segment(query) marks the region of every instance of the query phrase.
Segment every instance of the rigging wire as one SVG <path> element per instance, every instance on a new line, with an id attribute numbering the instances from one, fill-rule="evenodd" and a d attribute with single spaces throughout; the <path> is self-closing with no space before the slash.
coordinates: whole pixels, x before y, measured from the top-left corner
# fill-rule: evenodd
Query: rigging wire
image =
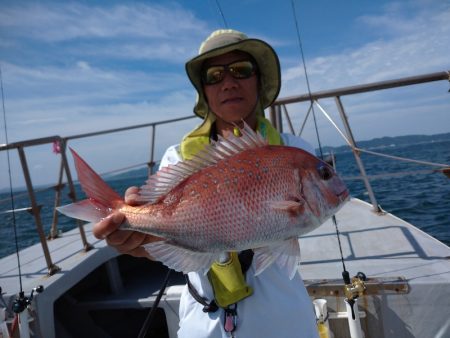
<path id="1" fill-rule="evenodd" d="M 320 154 L 320 158 L 323 159 L 323 154 L 321 142 L 318 130 L 317 122 L 313 102 L 309 79 L 304 54 L 299 25 L 294 0 L 291 0 L 292 11 L 293 13 L 296 30 L 297 38 L 300 50 L 303 67 L 308 93 L 310 98 L 312 113 L 315 129 L 316 135 L 318 142 Z"/>
<path id="2" fill-rule="evenodd" d="M 14 195 L 13 191 L 11 169 L 11 165 L 9 153 L 9 149 L 6 150 L 9 182 L 9 189 L 11 204 L 12 215 L 15 243 L 16 253 L 18 265 L 18 269 L 20 289 L 20 293 L 23 293 L 22 280 L 21 267 L 19 251 L 18 243 L 17 226 L 15 211 Z M 0 65 L 0 85 L 2 100 L 3 120 L 4 124 L 5 140 L 6 145 L 9 144 L 7 128 L 6 111 L 5 106 L 5 102 L 3 84 L 3 75 L 2 70 Z"/>

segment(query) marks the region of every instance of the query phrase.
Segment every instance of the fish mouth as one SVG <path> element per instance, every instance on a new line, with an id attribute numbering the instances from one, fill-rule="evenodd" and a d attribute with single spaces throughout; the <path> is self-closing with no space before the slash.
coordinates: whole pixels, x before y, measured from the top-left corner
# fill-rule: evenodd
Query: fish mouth
<path id="1" fill-rule="evenodd" d="M 350 195 L 350 193 L 348 189 L 344 189 L 344 190 L 336 194 L 337 197 L 342 201 L 344 201 L 348 199 Z"/>

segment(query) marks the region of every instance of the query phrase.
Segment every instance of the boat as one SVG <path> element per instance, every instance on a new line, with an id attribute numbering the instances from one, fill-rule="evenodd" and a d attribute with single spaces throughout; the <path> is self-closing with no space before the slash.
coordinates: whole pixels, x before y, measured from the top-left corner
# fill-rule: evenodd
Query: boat
<path id="1" fill-rule="evenodd" d="M 316 313 L 320 337 L 372 337 L 439 338 L 450 337 L 450 248 L 413 225 L 385 211 L 379 206 L 359 154 L 364 150 L 357 147 L 341 97 L 408 86 L 424 86 L 427 82 L 450 81 L 449 71 L 435 73 L 304 94 L 298 96 L 278 99 L 270 108 L 268 114 L 273 124 L 281 131 L 284 125 L 291 125 L 287 105 L 305 101 L 326 113 L 319 101 L 323 99 L 334 99 L 345 129 L 342 133 L 353 152 L 368 194 L 370 203 L 354 197 L 331 219 L 314 231 L 299 238 L 302 255 L 300 270 Z M 185 279 L 181 273 L 171 272 L 160 263 L 120 254 L 92 235 L 92 224 L 81 224 L 69 231 L 60 234 L 55 223 L 48 239 L 44 231 L 26 158 L 25 148 L 44 144 L 58 144 L 60 151 L 61 164 L 57 187 L 66 182 L 75 200 L 74 183 L 65 150 L 72 140 L 145 128 L 155 131 L 161 125 L 175 125 L 192 117 L 182 118 L 64 137 L 54 136 L 0 145 L 0 151 L 18 151 L 25 179 L 36 230 L 39 242 L 19 251 L 20 265 L 15 254 L 0 259 L 0 337 L 10 337 L 12 329 L 22 337 L 60 338 L 71 337 L 176 337 L 178 326 L 178 306 Z M 149 146 L 150 154 L 149 169 L 155 167 L 154 151 L 157 140 L 153 136 Z M 436 169 L 449 176 L 449 166 L 441 166 Z M 56 206 L 60 198 L 58 189 L 54 200 Z"/>

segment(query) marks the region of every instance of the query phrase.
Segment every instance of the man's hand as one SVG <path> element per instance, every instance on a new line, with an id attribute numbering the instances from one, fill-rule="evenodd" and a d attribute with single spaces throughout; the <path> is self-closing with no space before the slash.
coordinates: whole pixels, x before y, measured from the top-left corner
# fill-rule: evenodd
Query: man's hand
<path id="1" fill-rule="evenodd" d="M 94 225 L 93 230 L 93 235 L 99 239 L 105 239 L 107 243 L 121 253 L 131 255 L 137 257 L 145 257 L 152 259 L 141 245 L 161 240 L 161 238 L 135 231 L 118 229 L 125 219 L 125 215 L 119 212 L 114 212 Z M 138 187 L 129 187 L 125 193 L 125 202 L 130 205 L 140 205 L 135 201 L 138 195 L 139 189 Z"/>

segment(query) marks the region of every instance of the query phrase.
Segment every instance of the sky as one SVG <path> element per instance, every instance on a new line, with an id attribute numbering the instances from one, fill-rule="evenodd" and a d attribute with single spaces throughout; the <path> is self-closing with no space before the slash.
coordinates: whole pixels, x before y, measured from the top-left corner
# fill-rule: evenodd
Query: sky
<path id="1" fill-rule="evenodd" d="M 263 39 L 272 45 L 280 57 L 283 83 L 279 98 L 307 93 L 305 67 L 312 92 L 354 85 L 450 70 L 450 0 L 402 0 L 396 1 L 350 0 L 344 1 L 264 0 L 116 1 L 16 1 L 2 0 L 0 14 L 0 65 L 3 94 L 0 128 L 0 144 L 55 135 L 65 136 L 158 121 L 191 115 L 196 94 L 185 74 L 184 63 L 197 54 L 200 43 L 214 30 L 227 27 L 242 31 L 251 37 Z M 342 98 L 356 139 L 365 140 L 377 137 L 416 134 L 432 134 L 450 132 L 450 105 L 449 82 L 443 82 Z M 72 141 L 69 145 L 75 148 L 99 173 L 149 161 L 151 130 L 146 129 Z M 30 147 L 25 150 L 34 185 L 55 184 L 58 178 L 59 156 L 52 153 L 52 145 Z M 166 147 L 179 141 L 183 135 L 199 123 L 199 118 L 157 129 L 155 157 L 160 158 Z M 4 150 L 0 155 L 0 189 L 10 186 L 7 172 L 11 170 L 12 186 L 23 186 L 23 175 L 16 151 L 9 151 L 10 167 Z M 327 145 L 341 145 L 345 142 L 324 117 L 317 116 L 321 143 Z M 308 107 L 297 105 L 290 109 L 297 131 Z M 317 148 L 318 140 L 310 119 L 303 137 Z M 337 110 L 331 100 L 321 103 L 333 118 L 338 118 Z M 297 22 L 305 61 L 303 65 L 296 27 Z"/>

